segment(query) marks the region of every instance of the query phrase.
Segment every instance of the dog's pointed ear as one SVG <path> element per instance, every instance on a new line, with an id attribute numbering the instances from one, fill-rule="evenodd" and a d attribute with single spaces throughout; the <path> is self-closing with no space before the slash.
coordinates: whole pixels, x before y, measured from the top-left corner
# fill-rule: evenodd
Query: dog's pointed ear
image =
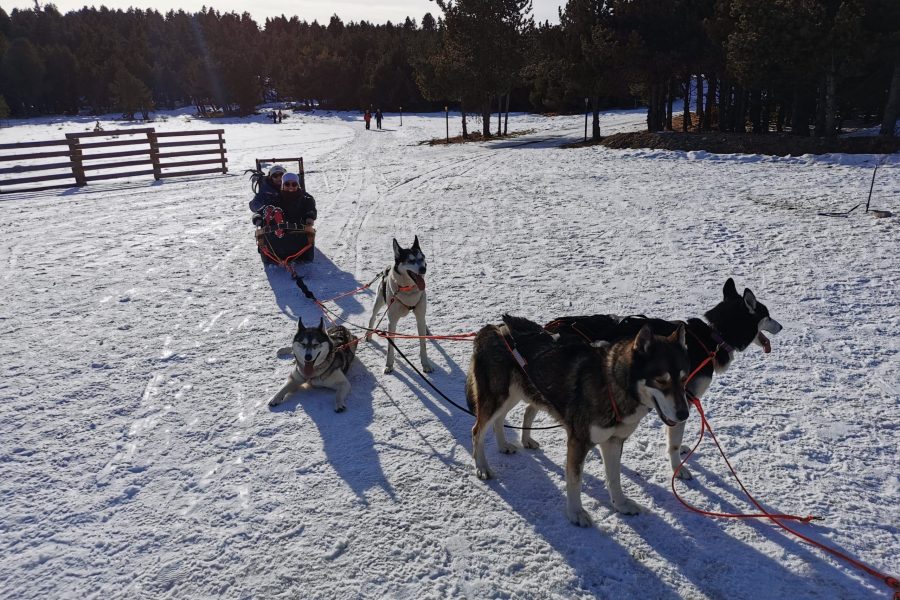
<path id="1" fill-rule="evenodd" d="M 634 339 L 633 348 L 634 351 L 645 354 L 649 351 L 649 347 L 653 337 L 653 333 L 649 325 L 644 325 L 640 330 Z"/>
<path id="2" fill-rule="evenodd" d="M 414 241 L 411 249 L 415 251 L 416 250 L 420 250 L 419 240 L 418 239 L 417 234 L 414 238 Z"/>
<path id="3" fill-rule="evenodd" d="M 319 330 L 324 331 L 325 331 L 324 317 L 320 317 L 320 321 L 318 327 Z"/>
<path id="4" fill-rule="evenodd" d="M 740 297 L 737 291 L 733 278 L 729 278 L 726 282 L 723 288 L 723 293 L 724 299 L 735 298 Z"/>
<path id="5" fill-rule="evenodd" d="M 687 351 L 686 338 L 686 328 L 683 323 L 678 326 L 677 330 L 668 338 L 672 341 L 676 341 Z"/>
<path id="6" fill-rule="evenodd" d="M 302 321 L 302 317 L 298 317 L 298 331 L 302 331 L 304 328 L 303 322 Z"/>
<path id="7" fill-rule="evenodd" d="M 745 288 L 743 298 L 745 304 L 752 314 L 756 311 L 757 302 L 755 296 L 749 288 Z"/>
<path id="8" fill-rule="evenodd" d="M 396 239 L 395 237 L 393 240 L 393 251 L 395 259 L 398 259 L 400 255 L 401 248 L 399 244 Z"/>

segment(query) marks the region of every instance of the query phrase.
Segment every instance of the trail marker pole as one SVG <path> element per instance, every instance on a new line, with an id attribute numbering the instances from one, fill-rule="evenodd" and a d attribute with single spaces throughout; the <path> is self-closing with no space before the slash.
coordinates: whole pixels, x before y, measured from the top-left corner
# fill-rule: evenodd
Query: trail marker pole
<path id="1" fill-rule="evenodd" d="M 399 107 L 400 113 L 400 125 L 402 128 L 403 122 L 403 113 L 402 106 Z"/>
<path id="2" fill-rule="evenodd" d="M 588 112 L 589 98 L 585 97 L 584 101 L 585 103 L 585 120 L 584 139 L 585 143 L 587 141 L 588 119 Z"/>
<path id="3" fill-rule="evenodd" d="M 446 134 L 446 141 L 448 145 L 449 143 L 449 115 L 448 106 L 445 106 L 445 112 Z"/>
<path id="4" fill-rule="evenodd" d="M 869 207 L 873 190 L 875 178 L 877 170 L 881 163 L 880 160 L 875 166 L 873 173 L 866 205 L 866 213 L 870 212 L 869 211 Z"/>

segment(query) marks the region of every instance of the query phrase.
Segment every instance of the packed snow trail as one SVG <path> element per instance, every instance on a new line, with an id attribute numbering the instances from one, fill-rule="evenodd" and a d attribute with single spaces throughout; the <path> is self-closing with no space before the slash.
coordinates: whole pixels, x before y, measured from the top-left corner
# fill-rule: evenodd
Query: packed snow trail
<path id="1" fill-rule="evenodd" d="M 679 318 L 700 315 L 717 302 L 727 276 L 752 289 L 784 326 L 769 355 L 750 347 L 703 398 L 710 419 L 745 483 L 769 509 L 822 515 L 825 520 L 801 529 L 888 573 L 898 573 L 898 481 L 900 273 L 895 219 L 828 219 L 815 212 L 849 207 L 866 198 L 874 157 L 830 156 L 777 159 L 643 150 L 559 149 L 560 144 L 582 138 L 582 119 L 514 115 L 510 129 L 533 132 L 507 141 L 432 147 L 417 142 L 444 135 L 443 115 L 386 115 L 384 131 L 365 131 L 357 115 L 293 115 L 278 127 L 259 118 L 224 122 L 231 174 L 190 179 L 118 182 L 41 195 L 0 197 L 0 326 L 4 343 L 0 349 L 0 585 L 4 597 L 291 598 L 593 598 L 889 597 L 881 585 L 763 523 L 719 521 L 689 513 L 671 496 L 663 424 L 649 415 L 624 448 L 623 487 L 647 511 L 633 518 L 611 510 L 599 460 L 587 460 L 583 498 L 596 528 L 574 528 L 564 516 L 564 434 L 558 430 L 535 433 L 543 449 L 500 455 L 489 435 L 487 449 L 498 477 L 485 483 L 472 475 L 469 416 L 446 404 L 399 360 L 394 375 L 383 375 L 385 341 L 360 345 L 346 413 L 335 414 L 330 390 L 303 390 L 273 410 L 265 405 L 291 368 L 274 353 L 291 339 L 298 315 L 313 321 L 321 315 L 280 268 L 264 269 L 254 247 L 247 207 L 251 190 L 242 172 L 256 157 L 303 155 L 319 210 L 316 261 L 297 269 L 320 299 L 358 287 L 391 262 L 391 238 L 408 245 L 417 233 L 428 259 L 428 322 L 433 333 L 468 333 L 510 311 L 539 321 L 565 314 L 606 312 Z M 718 510 L 739 512 L 747 507 L 712 446 L 703 446 L 689 465 L 697 480 L 684 486 L 687 501 Z M 461 402 L 471 344 L 443 341 L 430 344 L 436 386 Z M 93 119 L 42 120 L 2 129 L 2 142 L 47 139 L 93 126 Z M 872 206 L 891 210 L 900 192 L 900 161 L 893 155 L 878 172 Z M 372 291 L 335 302 L 346 319 L 365 324 L 373 301 Z M 603 133 L 640 128 L 644 114 L 628 111 L 602 114 Z M 210 123 L 171 114 L 157 129 L 208 128 Z M 407 316 L 398 331 L 413 333 L 414 321 Z M 699 430 L 692 415 L 686 442 Z M 400 340 L 408 355 L 417 342 Z"/>

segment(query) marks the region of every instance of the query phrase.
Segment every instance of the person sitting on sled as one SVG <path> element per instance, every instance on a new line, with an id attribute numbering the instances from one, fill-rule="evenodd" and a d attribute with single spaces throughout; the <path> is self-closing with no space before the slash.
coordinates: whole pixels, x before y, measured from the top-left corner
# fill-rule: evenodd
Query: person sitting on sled
<path id="1" fill-rule="evenodd" d="M 254 177 L 260 177 L 254 181 L 258 181 L 258 190 L 249 204 L 250 210 L 256 213 L 260 212 L 264 206 L 277 203 L 278 196 L 282 187 L 282 177 L 286 171 L 285 167 L 276 164 L 271 167 L 265 177 L 261 177 L 261 173 L 254 172 Z"/>
<path id="2" fill-rule="evenodd" d="M 253 223 L 259 226 L 275 227 L 275 235 L 280 238 L 284 235 L 283 227 L 288 222 L 294 228 L 302 228 L 306 225 L 313 225 L 317 216 L 317 212 L 314 197 L 301 189 L 299 176 L 295 173 L 285 173 L 282 177 L 282 188 L 272 204 L 267 205 L 254 215 Z"/>

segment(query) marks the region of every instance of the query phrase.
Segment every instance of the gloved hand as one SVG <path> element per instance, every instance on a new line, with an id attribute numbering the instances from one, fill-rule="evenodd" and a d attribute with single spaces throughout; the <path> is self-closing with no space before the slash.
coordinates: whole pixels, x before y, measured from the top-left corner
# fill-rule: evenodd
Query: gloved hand
<path id="1" fill-rule="evenodd" d="M 252 222 L 254 226 L 260 227 L 264 224 L 264 219 L 262 215 L 258 213 L 254 213 L 252 217 Z"/>

